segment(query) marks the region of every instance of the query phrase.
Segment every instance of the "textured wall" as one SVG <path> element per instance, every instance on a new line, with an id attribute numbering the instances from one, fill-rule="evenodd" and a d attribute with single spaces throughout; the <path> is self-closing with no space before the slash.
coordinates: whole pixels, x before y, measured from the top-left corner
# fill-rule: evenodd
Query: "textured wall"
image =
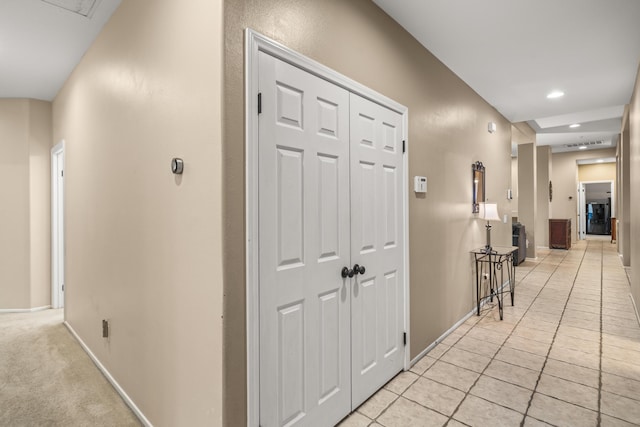
<path id="1" fill-rule="evenodd" d="M 0 281 L 0 309 L 30 309 L 30 248 L 29 183 L 29 100 L 0 99 L 0 235 L 0 269 L 3 277 Z"/>
<path id="2" fill-rule="evenodd" d="M 618 248 L 622 258 L 623 265 L 630 266 L 631 262 L 631 242 L 632 238 L 631 229 L 631 213 L 632 197 L 631 172 L 633 168 L 631 145 L 631 141 L 629 107 L 625 111 L 619 147 L 620 151 L 620 156 L 618 164 L 620 177 L 619 186 L 621 194 L 619 213 Z"/>
<path id="3" fill-rule="evenodd" d="M 537 198 L 536 233 L 536 243 L 538 247 L 549 247 L 549 218 L 552 218 L 551 205 L 549 198 L 549 184 L 552 172 L 551 151 L 551 146 L 536 146 L 537 184 Z"/>
<path id="4" fill-rule="evenodd" d="M 30 186 L 30 274 L 31 307 L 42 307 L 51 305 L 51 179 L 50 175 L 52 136 L 52 104 L 47 101 L 30 100 L 29 144 Z"/>
<path id="5" fill-rule="evenodd" d="M 50 166 L 51 132 L 51 102 L 22 99 L 0 99 L 0 270 L 4 276 L 0 283 L 0 309 L 30 309 L 50 305 L 51 274 L 50 269 Z"/>
<path id="6" fill-rule="evenodd" d="M 636 304 L 636 309 L 640 308 L 640 202 L 640 71 L 639 71 L 631 100 L 629 113 L 630 155 L 630 216 L 630 235 L 633 236 L 630 243 L 631 287 L 631 292 Z"/>
<path id="7" fill-rule="evenodd" d="M 580 165 L 578 167 L 578 177 L 579 181 L 616 181 L 616 164 L 612 162 L 613 163 L 600 163 Z"/>
<path id="8" fill-rule="evenodd" d="M 473 307 L 470 250 L 485 244 L 484 226 L 471 213 L 471 163 L 482 160 L 487 169 L 487 198 L 498 203 L 500 215 L 507 214 L 509 222 L 493 226 L 492 239 L 494 244 L 511 244 L 510 203 L 506 199 L 506 191 L 511 185 L 511 124 L 497 112 L 383 12 L 368 0 L 266 0 L 260 1 L 241 0 L 225 3 L 225 93 L 224 97 L 225 261 L 225 424 L 244 425 L 246 411 L 245 309 L 244 180 L 244 111 L 243 30 L 249 27 L 409 107 L 409 176 L 422 175 L 429 177 L 429 190 L 425 198 L 416 198 L 409 185 L 409 213 L 411 320 L 411 357 L 416 356 Z M 487 132 L 488 121 L 496 122 L 498 131 L 492 135 Z"/>
<path id="9" fill-rule="evenodd" d="M 537 229 L 538 224 L 537 219 L 538 186 L 537 173 L 537 151 L 535 143 L 527 143 L 518 145 L 518 192 L 519 196 L 518 203 L 518 216 L 519 222 L 525 226 L 526 240 L 526 254 L 527 258 L 537 258 L 536 248 L 537 249 L 536 238 L 538 234 Z"/>
<path id="10" fill-rule="evenodd" d="M 155 427 L 221 425 L 222 413 L 221 136 L 222 2 L 206 0 L 123 1 L 55 99 L 53 111 L 54 141 L 65 140 L 66 183 L 66 319 Z M 174 176 L 169 165 L 173 156 L 185 159 L 184 175 Z M 108 341 L 101 337 L 101 319 L 110 319 L 111 335 Z"/>

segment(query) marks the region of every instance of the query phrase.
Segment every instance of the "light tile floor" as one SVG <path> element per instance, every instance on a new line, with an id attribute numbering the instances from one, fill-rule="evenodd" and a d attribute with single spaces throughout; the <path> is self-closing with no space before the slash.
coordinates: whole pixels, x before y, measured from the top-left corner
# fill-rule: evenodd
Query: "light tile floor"
<path id="1" fill-rule="evenodd" d="M 580 241 L 570 250 L 540 250 L 537 261 L 528 260 L 516 268 L 515 307 L 505 306 L 504 319 L 500 322 L 496 306 L 485 308 L 478 317 L 474 315 L 407 371 L 399 374 L 340 424 L 341 427 L 380 426 L 555 426 L 625 426 L 640 425 L 640 328 L 631 302 L 628 278 L 613 245 L 609 241 Z"/>

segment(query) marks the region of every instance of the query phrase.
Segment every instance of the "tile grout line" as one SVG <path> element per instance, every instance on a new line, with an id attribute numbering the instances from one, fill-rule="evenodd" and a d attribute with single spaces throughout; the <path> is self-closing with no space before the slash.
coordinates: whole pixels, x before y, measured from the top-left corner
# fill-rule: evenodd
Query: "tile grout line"
<path id="1" fill-rule="evenodd" d="M 395 395 L 395 396 L 386 406 L 375 418 L 371 419 L 367 416 L 361 413 L 360 414 L 371 420 L 370 426 L 374 423 L 379 424 L 378 420 L 382 415 L 386 413 L 389 408 L 398 400 L 402 397 L 403 398 L 437 413 L 438 413 L 448 418 L 448 416 L 431 408 L 427 408 L 423 405 L 411 399 L 404 397 L 404 393 L 412 387 L 420 378 L 424 378 L 423 376 L 436 362 L 440 361 L 441 357 L 445 355 L 450 349 L 454 345 L 452 345 L 439 356 L 435 358 L 435 362 L 430 366 L 421 374 L 417 374 L 410 370 L 402 372 L 412 372 L 418 376 L 411 382 L 408 385 L 400 394 L 396 393 L 384 387 L 384 385 L 382 389 L 384 389 Z M 482 319 L 491 311 L 486 311 L 482 316 L 478 316 Z M 464 333 L 460 339 L 466 335 L 473 327 L 472 327 Z M 433 380 L 431 380 L 440 384 L 440 382 Z M 428 353 L 427 354 L 422 357 L 427 357 Z M 449 421 L 449 420 L 443 425 L 446 425 Z M 358 412 L 357 409 L 353 412 Z M 442 344 L 440 342 L 438 345 Z M 393 379 L 389 381 L 390 383 Z M 459 340 L 455 341 L 458 342 Z"/>
<path id="2" fill-rule="evenodd" d="M 566 253 L 560 262 L 556 266 L 546 281 L 544 287 L 543 285 L 525 311 L 523 315 L 516 323 L 503 342 L 499 346 L 496 352 L 491 356 L 489 361 L 478 377 L 465 393 L 464 397 L 458 404 L 447 421 L 444 426 L 446 427 L 458 411 L 463 402 L 465 401 L 474 387 L 487 369 L 490 364 L 495 360 L 495 356 L 499 353 L 508 339 L 512 336 L 513 332 L 517 327 L 535 300 L 540 294 L 552 276 L 566 257 Z M 520 283 L 534 270 L 540 266 L 551 253 L 550 251 L 544 258 L 521 279 Z M 469 333 L 472 329 L 476 327 L 480 321 L 477 321 L 473 327 L 466 331 L 460 339 L 456 343 Z M 440 358 L 450 350 L 453 346 L 453 345 L 440 356 Z M 493 402 L 490 403 L 503 407 L 505 406 Z M 486 400 L 480 397 L 474 395 L 474 397 L 478 397 L 479 399 Z M 514 286 L 514 293 L 516 288 L 517 282 Z M 494 306 L 491 311 L 486 312 L 488 313 L 493 311 Z M 522 422 L 524 424 L 524 417 Z M 486 313 L 483 318 L 487 315 Z M 457 422 L 461 421 L 455 420 Z"/>
<path id="3" fill-rule="evenodd" d="M 526 408 L 523 419 L 519 427 L 524 427 L 525 420 L 531 407 L 532 402 L 545 368 L 559 329 L 572 293 L 585 257 L 589 248 L 589 244 L 587 241 L 587 246 L 584 251 L 581 259 L 575 274 L 571 288 L 567 296 L 563 310 L 559 320 L 544 361 L 537 379 L 532 393 Z M 546 287 L 547 283 L 546 282 L 544 287 Z"/>
<path id="4" fill-rule="evenodd" d="M 602 243 L 601 248 L 601 261 L 600 266 L 601 270 L 600 279 L 600 314 L 599 318 L 600 322 L 600 332 L 599 353 L 599 357 L 598 400 L 597 423 L 597 427 L 600 427 L 602 423 L 602 415 L 601 411 L 602 405 L 602 366 L 603 344 L 603 306 L 604 302 L 603 298 L 604 278 L 604 246 Z"/>
<path id="5" fill-rule="evenodd" d="M 395 395 L 394 399 L 389 402 L 386 406 L 376 417 L 372 419 L 361 413 L 363 415 L 371 421 L 370 425 L 378 422 L 379 417 L 386 413 L 389 408 L 401 397 L 418 405 L 440 414 L 448 418 L 447 422 L 443 425 L 446 426 L 453 418 L 453 417 L 458 410 L 462 403 L 470 393 L 470 391 L 475 385 L 479 379 L 484 373 L 493 360 L 499 360 L 494 358 L 500 351 L 504 347 L 504 343 L 512 336 L 514 331 L 520 323 L 525 314 L 526 314 L 535 300 L 546 286 L 553 275 L 566 258 L 569 252 L 568 251 L 563 256 L 561 261 L 556 265 L 554 269 L 549 275 L 545 283 L 536 294 L 532 301 L 528 306 L 522 317 L 516 323 L 496 352 L 490 359 L 489 363 L 485 367 L 471 386 L 461 401 L 457 406 L 451 415 L 447 415 L 432 408 L 428 408 L 420 403 L 408 398 L 404 397 L 404 393 L 421 378 L 427 378 L 422 376 L 438 361 L 442 361 L 444 363 L 450 363 L 442 360 L 443 356 L 448 353 L 450 349 L 454 347 L 454 345 L 467 335 L 474 327 L 482 327 L 478 325 L 484 318 L 496 308 L 496 306 L 494 306 L 489 310 L 484 311 L 477 322 L 476 322 L 467 330 L 451 345 L 440 355 L 436 358 L 434 363 L 421 374 L 416 374 L 417 378 L 412 381 L 404 390 L 403 392 L 399 394 L 387 389 L 387 390 Z M 521 278 L 519 282 L 514 285 L 514 293 L 518 283 L 522 283 L 531 273 L 544 263 L 545 260 L 550 256 L 552 252 L 549 252 L 530 270 Z M 513 410 L 497 403 L 488 401 L 493 404 Z M 449 386 L 431 378 L 430 380 L 440 384 Z M 512 384 L 513 386 L 523 387 L 516 384 Z M 479 399 L 486 400 L 481 397 L 475 396 L 473 397 L 478 397 Z M 505 363 L 512 365 L 512 363 L 504 362 Z M 486 357 L 486 355 L 480 355 Z M 511 384 L 507 380 L 507 383 Z M 461 421 L 455 420 L 457 422 Z"/>
<path id="6" fill-rule="evenodd" d="M 378 423 L 378 419 L 387 412 L 387 411 L 396 401 L 402 397 L 423 407 L 423 405 L 403 396 L 406 391 L 421 378 L 425 378 L 423 376 L 436 362 L 440 361 L 443 356 L 461 339 L 483 319 L 487 314 L 493 310 L 493 306 L 490 310 L 483 311 L 482 315 L 477 316 L 481 318 L 472 326 L 463 333 L 459 339 L 455 341 L 452 345 L 436 358 L 434 363 L 430 366 L 421 374 L 416 374 L 417 378 L 412 381 L 405 389 L 402 393 L 399 394 L 387 389 L 386 390 L 395 395 L 394 399 L 389 402 L 383 410 L 372 419 L 365 415 L 359 412 L 357 407 L 354 412 L 358 412 L 371 420 L 369 424 Z M 431 408 L 426 408 L 449 418 L 444 425 L 446 426 L 452 417 L 441 413 Z M 529 275 L 539 264 L 538 264 L 525 275 L 523 279 Z M 442 384 L 439 381 L 431 380 L 440 384 Z M 429 353 L 427 353 L 422 357 L 427 357 Z M 437 344 L 438 345 L 442 345 L 442 341 Z M 408 372 L 416 373 L 409 370 L 405 372 Z M 541 262 L 546 259 L 547 255 Z M 385 389 L 384 385 L 382 389 Z M 515 284 L 514 289 L 515 291 Z"/>
<path id="7" fill-rule="evenodd" d="M 457 340 L 439 356 L 435 358 L 435 362 L 421 374 L 412 382 L 409 385 L 401 394 L 396 394 L 396 396 L 376 417 L 372 422 L 377 422 L 378 418 L 384 414 L 400 397 L 404 398 L 423 407 L 425 406 L 403 396 L 406 391 L 416 382 L 421 378 L 425 378 L 423 375 L 434 365 L 439 361 L 445 363 L 449 363 L 440 359 L 458 342 L 463 338 L 474 328 L 478 326 L 479 322 L 495 309 L 495 305 L 490 310 L 484 310 L 479 320 L 474 323 L 471 327 L 464 332 L 458 340 Z M 465 395 L 461 401 L 454 410 L 451 415 L 447 415 L 435 410 L 432 408 L 426 408 L 449 418 L 444 425 L 446 427 L 453 418 L 453 416 L 457 411 L 459 407 L 466 398 L 473 387 L 489 365 L 493 361 L 495 356 L 501 349 L 504 342 L 498 349 L 487 365 L 480 374 L 478 378 L 465 394 Z M 539 267 L 550 254 L 550 252 L 528 272 L 521 278 L 520 283 L 527 277 L 537 268 Z M 433 379 L 426 378 L 436 383 L 451 387 Z M 536 295 L 536 298 L 544 287 L 544 285 Z M 512 332 L 510 332 L 505 341 L 510 337 Z M 556 267 L 555 271 L 562 262 L 562 260 Z M 514 285 L 514 293 L 516 288 L 517 282 Z M 513 329 L 518 325 L 519 321 L 517 322 Z M 456 421 L 466 425 L 465 423 L 455 420 Z M 533 302 L 528 305 L 530 307 Z M 443 344 L 441 342 L 437 345 Z M 429 356 L 428 354 L 423 357 Z M 553 274 L 552 272 L 549 277 Z M 566 257 L 566 254 L 563 259 Z"/>
<path id="8" fill-rule="evenodd" d="M 372 418 L 360 413 L 370 422 L 366 425 L 373 426 L 380 417 L 401 397 L 417 405 L 439 414 L 447 418 L 445 426 L 452 422 L 468 425 L 453 418 L 458 411 L 461 405 L 470 394 L 476 398 L 498 406 L 518 412 L 515 409 L 473 394 L 471 392 L 483 375 L 500 381 L 504 381 L 509 384 L 529 390 L 529 388 L 503 379 L 493 377 L 485 373 L 491 363 L 496 360 L 496 355 L 505 347 L 505 343 L 513 336 L 517 328 L 521 325 L 523 320 L 537 299 L 553 277 L 557 273 L 558 269 L 566 259 L 569 251 L 567 251 L 546 280 L 544 284 L 526 307 L 526 309 L 493 355 L 485 367 L 468 390 L 451 415 L 441 412 L 414 400 L 404 396 L 405 392 L 421 378 L 426 378 L 436 383 L 443 384 L 439 381 L 422 376 L 428 372 L 437 361 L 458 366 L 457 364 L 443 360 L 442 359 L 457 343 L 465 337 L 476 327 L 491 330 L 480 323 L 491 313 L 494 312 L 495 306 L 478 316 L 478 320 L 461 334 L 457 340 L 448 345 L 446 350 L 436 358 L 432 364 L 421 373 L 411 371 L 417 377 L 407 385 L 401 393 L 396 393 L 390 390 L 395 396 L 385 407 L 379 414 Z M 603 374 L 602 369 L 604 341 L 603 337 L 604 319 L 603 309 L 604 307 L 604 264 L 605 256 L 604 245 L 600 243 L 600 285 L 599 294 L 600 298 L 599 353 L 599 374 L 598 397 L 597 423 L 598 427 L 602 426 L 602 415 L 601 411 L 602 399 L 602 380 Z M 566 297 L 565 303 L 557 325 L 548 351 L 543 364 L 527 408 L 525 412 L 521 426 L 523 425 L 528 415 L 529 410 L 543 372 L 550 357 L 550 352 L 555 342 L 558 335 L 560 325 L 568 308 L 568 304 L 574 291 L 586 258 L 590 250 L 589 246 L 594 247 L 587 241 L 587 246 L 584 250 L 579 264 L 577 267 L 571 287 Z M 525 274 L 516 285 L 524 280 L 539 267 L 541 266 L 551 253 L 549 253 L 538 263 Z M 471 353 L 486 357 L 488 355 L 481 353 L 477 353 L 471 350 L 465 350 Z M 582 407 L 588 410 L 592 408 L 573 403 L 579 407 Z M 544 395 L 563 402 L 567 401 L 551 396 Z M 507 364 L 514 365 L 510 362 L 500 361 Z M 585 369 L 595 370 L 590 367 Z M 534 416 L 530 418 L 537 420 Z M 469 368 L 459 366 L 465 369 Z M 443 385 L 451 387 L 447 384 Z"/>

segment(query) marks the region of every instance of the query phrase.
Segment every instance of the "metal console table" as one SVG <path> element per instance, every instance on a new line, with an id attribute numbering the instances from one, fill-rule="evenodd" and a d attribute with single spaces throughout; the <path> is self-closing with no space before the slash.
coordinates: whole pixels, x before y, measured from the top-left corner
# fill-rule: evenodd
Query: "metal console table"
<path id="1" fill-rule="evenodd" d="M 500 319 L 503 320 L 504 294 L 506 286 L 511 297 L 511 305 L 514 306 L 515 273 L 514 254 L 519 248 L 512 246 L 510 247 L 493 247 L 489 253 L 483 248 L 476 249 L 472 251 L 475 259 L 476 283 L 477 315 L 480 315 L 480 309 L 481 301 L 488 298 L 492 301 L 495 296 L 498 304 Z M 486 286 L 482 286 L 486 278 Z"/>

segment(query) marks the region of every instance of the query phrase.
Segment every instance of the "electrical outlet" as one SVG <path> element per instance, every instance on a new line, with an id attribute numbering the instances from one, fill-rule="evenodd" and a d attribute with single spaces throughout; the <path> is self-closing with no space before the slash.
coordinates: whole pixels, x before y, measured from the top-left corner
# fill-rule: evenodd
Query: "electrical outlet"
<path id="1" fill-rule="evenodd" d="M 109 321 L 105 319 L 103 319 L 102 322 L 102 337 L 104 338 L 108 338 L 109 336 Z"/>

